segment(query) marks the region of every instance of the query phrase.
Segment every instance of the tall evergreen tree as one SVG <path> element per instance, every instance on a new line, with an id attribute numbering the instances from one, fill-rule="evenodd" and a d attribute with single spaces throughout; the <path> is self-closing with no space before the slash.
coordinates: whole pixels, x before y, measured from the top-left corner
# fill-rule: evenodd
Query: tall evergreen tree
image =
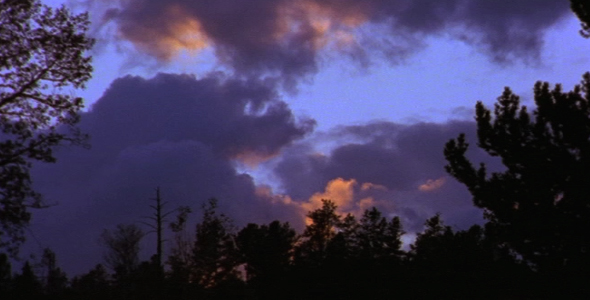
<path id="1" fill-rule="evenodd" d="M 401 239 L 403 232 L 399 217 L 394 217 L 389 223 L 377 208 L 373 208 L 365 211 L 360 221 L 358 236 L 359 236 L 359 247 L 361 257 L 368 259 L 372 259 L 377 260 L 383 258 L 399 257 L 402 244 Z"/>
<path id="2" fill-rule="evenodd" d="M 193 250 L 193 261 L 191 267 L 191 280 L 206 288 L 214 287 L 222 282 L 235 279 L 238 275 L 236 269 L 238 260 L 235 239 L 232 233 L 233 227 L 229 218 L 223 214 L 217 214 L 217 199 L 210 199 L 206 205 L 203 205 L 203 219 L 196 227 L 196 235 Z"/>
<path id="3" fill-rule="evenodd" d="M 447 143 L 444 152 L 448 164 L 445 169 L 466 186 L 472 194 L 474 204 L 483 209 L 490 231 L 503 243 L 514 250 L 536 269 L 550 273 L 567 270 L 572 274 L 584 274 L 590 276 L 590 171 L 590 73 L 586 73 L 581 84 L 576 86 L 571 92 L 564 92 L 559 84 L 552 90 L 548 83 L 538 82 L 534 88 L 535 109 L 531 115 L 525 107 L 520 105 L 519 97 L 507 87 L 495 105 L 493 113 L 479 101 L 476 106 L 478 145 L 489 154 L 501 158 L 506 170 L 489 174 L 483 163 L 476 169 L 466 156 L 468 145 L 463 134 Z"/>
<path id="4" fill-rule="evenodd" d="M 312 263 L 319 264 L 326 258 L 328 245 L 337 233 L 337 228 L 341 221 L 340 217 L 336 212 L 337 207 L 333 201 L 325 199 L 322 199 L 322 207 L 308 213 L 307 216 L 311 223 L 307 225 L 302 235 L 302 241 L 297 250 L 298 257 Z"/>
<path id="5" fill-rule="evenodd" d="M 239 232 L 236 238 L 236 242 L 240 253 L 241 259 L 245 264 L 246 274 L 249 281 L 253 279 L 262 277 L 269 278 L 279 276 L 286 271 L 290 264 L 293 248 L 296 241 L 296 232 L 290 227 L 289 223 L 282 223 L 278 221 L 274 221 L 267 225 L 249 224 Z"/>

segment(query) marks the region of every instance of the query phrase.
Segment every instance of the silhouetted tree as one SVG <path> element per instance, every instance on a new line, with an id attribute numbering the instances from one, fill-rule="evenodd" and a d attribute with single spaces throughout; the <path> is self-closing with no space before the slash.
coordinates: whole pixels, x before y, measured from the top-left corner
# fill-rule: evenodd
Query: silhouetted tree
<path id="1" fill-rule="evenodd" d="M 137 226 L 132 224 L 128 225 L 122 224 L 118 224 L 115 230 L 104 230 L 101 236 L 101 243 L 106 247 L 106 251 L 104 255 L 104 259 L 108 266 L 116 272 L 116 277 L 121 278 L 130 275 L 137 267 L 139 263 L 140 242 L 144 235 L 141 229 Z"/>
<path id="2" fill-rule="evenodd" d="M 181 284 L 189 282 L 189 277 L 191 269 L 194 241 L 190 236 L 186 228 L 188 216 L 191 212 L 190 207 L 184 206 L 177 209 L 178 213 L 175 221 L 169 224 L 170 228 L 174 233 L 173 244 L 170 255 L 168 258 L 167 262 L 171 269 L 170 274 L 171 279 L 176 283 Z"/>
<path id="3" fill-rule="evenodd" d="M 538 270 L 552 272 L 568 269 L 573 274 L 589 276 L 590 267 L 590 152 L 590 73 L 586 73 L 581 85 L 576 86 L 572 92 L 563 92 L 559 84 L 552 91 L 547 83 L 538 82 L 534 88 L 534 98 L 537 107 L 531 116 L 508 87 L 498 99 L 493 113 L 479 101 L 476 106 L 478 145 L 490 155 L 500 157 L 506 169 L 501 172 L 488 173 L 483 163 L 476 169 L 465 155 L 468 145 L 463 134 L 447 143 L 444 151 L 448 164 L 445 169 L 466 186 L 473 196 L 473 201 L 476 206 L 484 209 L 484 215 L 489 222 L 487 227 L 499 242 L 513 249 Z"/>
<path id="4" fill-rule="evenodd" d="M 126 295 L 125 299 L 133 298 L 132 299 L 152 300 L 169 299 L 164 290 L 164 284 L 162 274 L 162 267 L 158 261 L 157 255 L 153 255 L 150 261 L 142 261 L 135 270 L 124 280 L 124 284 L 119 284 L 118 294 Z"/>
<path id="5" fill-rule="evenodd" d="M 12 294 L 15 299 L 40 299 L 42 294 L 42 286 L 38 278 L 33 271 L 32 267 L 28 261 L 26 261 L 22 268 L 21 273 L 14 276 L 12 288 Z"/>
<path id="6" fill-rule="evenodd" d="M 203 205 L 203 219 L 196 227 L 196 235 L 193 249 L 193 253 L 191 269 L 191 280 L 206 288 L 214 287 L 219 284 L 225 281 L 233 280 L 238 277 L 236 268 L 238 260 L 235 242 L 232 233 L 233 227 L 229 218 L 223 214 L 216 213 L 217 205 L 217 199 L 210 199 L 206 205 Z"/>
<path id="7" fill-rule="evenodd" d="M 417 257 L 422 260 L 426 260 L 433 255 L 438 255 L 439 246 L 437 245 L 444 235 L 449 236 L 453 234 L 452 230 L 449 226 L 445 226 L 440 217 L 440 213 L 435 215 L 427 220 L 424 225 L 424 232 L 418 233 L 415 242 L 411 246 L 412 253 L 414 257 Z"/>
<path id="8" fill-rule="evenodd" d="M 79 113 L 83 106 L 82 98 L 71 96 L 71 88 L 81 88 L 91 76 L 91 58 L 84 54 L 93 46 L 93 40 L 86 37 L 89 22 L 87 14 L 72 15 L 66 8 L 53 9 L 41 4 L 39 0 L 0 1 L 0 183 L 0 248 L 6 248 L 14 254 L 24 237 L 23 231 L 30 219 L 29 207 L 37 208 L 44 206 L 40 195 L 32 189 L 29 173 L 32 161 L 54 162 L 53 149 L 64 141 L 79 143 L 86 139 L 75 127 L 79 119 Z"/>
<path id="9" fill-rule="evenodd" d="M 574 13 L 575 13 L 582 23 L 581 24 L 582 29 L 580 31 L 581 35 L 587 38 L 590 38 L 590 3 L 586 0 L 571 0 L 571 7 Z"/>
<path id="10" fill-rule="evenodd" d="M 409 266 L 406 276 L 412 279 L 417 298 L 461 299 L 470 298 L 501 299 L 515 297 L 522 295 L 533 295 L 525 285 L 531 274 L 524 268 L 518 265 L 512 257 L 487 237 L 483 228 L 478 225 L 474 225 L 467 230 L 453 231 L 450 226 L 445 226 L 438 213 L 425 222 L 424 230 L 418 234 L 415 242 L 411 246 Z"/>
<path id="11" fill-rule="evenodd" d="M 240 253 L 241 259 L 245 264 L 246 275 L 249 281 L 257 277 L 261 277 L 272 278 L 284 273 L 290 264 L 293 247 L 296 241 L 296 232 L 290 227 L 289 223 L 282 223 L 278 221 L 274 221 L 267 225 L 258 226 L 260 225 L 250 223 L 237 234 L 236 243 Z"/>
<path id="12" fill-rule="evenodd" d="M 56 299 L 63 298 L 63 295 L 67 287 L 68 280 L 66 274 L 57 265 L 57 261 L 56 256 L 54 252 L 48 248 L 45 248 L 42 255 L 40 267 L 43 269 L 43 285 L 45 294 L 49 296 L 48 298 Z"/>
<path id="13" fill-rule="evenodd" d="M 334 264 L 345 263 L 343 261 L 358 257 L 359 252 L 359 235 L 358 233 L 359 225 L 355 217 L 351 214 L 347 214 L 344 218 L 339 218 L 339 222 L 337 223 L 335 228 L 336 233 L 332 239 L 328 243 L 326 250 L 326 255 Z"/>
<path id="14" fill-rule="evenodd" d="M 322 262 L 326 257 L 328 245 L 337 233 L 337 228 L 341 221 L 339 216 L 336 212 L 337 207 L 333 201 L 325 199 L 322 199 L 322 207 L 308 213 L 307 216 L 310 222 L 306 227 L 301 237 L 302 241 L 297 249 L 297 254 L 298 258 L 317 264 Z"/>
<path id="15" fill-rule="evenodd" d="M 148 233 L 155 232 L 157 236 L 156 239 L 156 253 L 155 260 L 156 264 L 162 268 L 163 246 L 163 226 L 167 216 L 175 211 L 163 211 L 164 207 L 167 203 L 162 201 L 159 186 L 156 190 L 156 198 L 154 198 L 155 205 L 149 205 L 153 210 L 153 215 L 145 217 L 154 223 L 141 222 L 146 225 L 154 231 L 146 232 Z"/>
<path id="16" fill-rule="evenodd" d="M 292 288 L 293 283 L 290 279 L 291 263 L 293 248 L 297 238 L 296 232 L 290 227 L 289 223 L 282 223 L 279 221 L 274 221 L 267 225 L 249 224 L 241 230 L 236 237 L 236 242 L 240 257 L 240 262 L 245 271 L 247 283 L 250 290 L 256 292 L 256 296 L 260 299 L 276 299 L 285 298 L 285 294 Z"/>
<path id="17" fill-rule="evenodd" d="M 365 259 L 372 259 L 377 260 L 385 258 L 391 258 L 395 257 L 400 258 L 401 253 L 400 250 L 402 245 L 401 238 L 403 231 L 399 217 L 394 217 L 389 223 L 377 208 L 373 208 L 364 212 L 360 221 L 358 235 L 360 256 Z"/>
<path id="18" fill-rule="evenodd" d="M 8 295 L 12 282 L 12 267 L 7 255 L 4 253 L 0 253 L 0 295 L 5 294 L 3 295 Z"/>
<path id="19" fill-rule="evenodd" d="M 91 270 L 87 273 L 72 279 L 71 287 L 73 291 L 73 298 L 76 299 L 100 300 L 107 299 L 112 299 L 113 297 L 110 293 L 111 288 L 108 274 L 105 268 L 102 264 L 98 264 Z"/>

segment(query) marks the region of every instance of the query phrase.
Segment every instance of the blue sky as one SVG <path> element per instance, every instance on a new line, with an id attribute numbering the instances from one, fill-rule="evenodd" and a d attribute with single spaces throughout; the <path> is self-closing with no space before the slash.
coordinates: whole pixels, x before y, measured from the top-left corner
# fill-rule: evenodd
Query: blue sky
<path id="1" fill-rule="evenodd" d="M 100 261 L 100 247 L 95 243 L 102 230 L 115 227 L 117 223 L 132 223 L 149 214 L 149 201 L 158 185 L 171 206 L 190 205 L 196 209 L 209 197 L 219 197 L 220 207 L 241 226 L 248 222 L 268 222 L 280 218 L 302 229 L 306 210 L 317 208 L 321 198 L 332 198 L 340 207 L 340 212 L 357 214 L 371 206 L 377 206 L 389 216 L 400 216 L 409 235 L 419 230 L 425 219 L 440 211 L 445 222 L 461 229 L 482 220 L 481 211 L 473 207 L 466 189 L 444 173 L 443 143 L 463 132 L 474 142 L 473 106 L 478 99 L 491 106 L 507 85 L 528 105 L 532 105 L 532 87 L 537 80 L 563 84 L 565 90 L 570 90 L 590 68 L 589 41 L 578 34 L 579 23 L 562 0 L 482 1 L 334 0 L 330 1 L 302 0 L 253 1 L 227 0 L 212 2 L 175 0 L 71 1 L 65 3 L 75 11 L 89 11 L 93 22 L 91 32 L 98 42 L 93 52 L 95 73 L 86 90 L 75 92 L 85 98 L 88 104 L 80 125 L 91 137 L 92 149 L 60 148 L 57 164 L 35 166 L 34 183 L 48 201 L 60 204 L 35 213 L 32 227 L 41 245 L 55 249 L 59 256 L 69 254 L 68 245 L 77 244 L 78 256 L 65 260 L 65 270 L 84 271 Z M 471 157 L 499 169 L 498 163 L 472 148 Z M 64 1 L 43 1 L 53 5 Z"/>

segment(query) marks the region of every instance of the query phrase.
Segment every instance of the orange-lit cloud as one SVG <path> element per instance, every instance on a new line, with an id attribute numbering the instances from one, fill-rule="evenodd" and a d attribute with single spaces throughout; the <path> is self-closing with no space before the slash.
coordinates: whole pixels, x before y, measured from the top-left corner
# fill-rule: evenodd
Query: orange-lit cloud
<path id="1" fill-rule="evenodd" d="M 362 199 L 361 199 L 358 204 L 359 212 L 355 215 L 360 215 L 360 212 L 364 212 L 364 211 L 376 206 L 377 203 L 376 202 L 373 197 L 367 197 Z"/>
<path id="2" fill-rule="evenodd" d="M 376 206 L 382 206 L 383 203 L 377 200 L 372 196 L 365 195 L 372 190 L 379 190 L 383 191 L 388 190 L 383 186 L 371 183 L 358 184 L 357 180 L 351 179 L 336 178 L 328 182 L 323 192 L 317 192 L 310 197 L 307 202 L 292 202 L 299 203 L 301 210 L 301 214 L 307 225 L 311 222 L 306 216 L 308 212 L 321 208 L 323 199 L 330 200 L 335 203 L 337 207 L 336 211 L 339 215 L 343 216 L 347 214 L 351 214 L 358 218 L 360 218 L 365 210 L 369 209 Z"/>
<path id="3" fill-rule="evenodd" d="M 288 195 L 274 194 L 270 186 L 262 185 L 256 187 L 256 194 L 259 198 L 263 199 L 275 205 L 284 205 L 284 207 L 292 210 L 295 214 L 299 215 L 304 223 L 308 225 L 312 222 L 307 216 L 308 212 L 321 208 L 323 204 L 322 200 L 330 200 L 337 206 L 336 213 L 342 216 L 351 214 L 358 218 L 360 218 L 365 210 L 370 209 L 376 206 L 383 206 L 383 204 L 372 196 L 362 196 L 370 190 L 387 190 L 382 186 L 370 183 L 358 184 L 357 180 L 351 179 L 335 178 L 327 183 L 323 192 L 318 192 L 312 195 L 308 200 L 303 202 L 294 200 Z"/>
<path id="4" fill-rule="evenodd" d="M 354 199 L 354 186 L 358 184 L 355 179 L 346 180 L 341 178 L 337 178 L 327 183 L 326 187 L 324 192 L 315 193 L 315 194 L 311 196 L 309 200 L 301 205 L 306 211 L 311 211 L 322 207 L 321 199 L 327 199 L 333 201 L 338 207 L 338 211 L 345 211 L 350 210 Z"/>
<path id="5" fill-rule="evenodd" d="M 301 28 L 309 28 L 311 32 L 310 43 L 312 44 L 315 51 L 332 46 L 339 50 L 354 45 L 357 39 L 354 33 L 354 30 L 369 20 L 366 14 L 366 5 L 360 10 L 358 5 L 350 6 L 347 5 L 338 7 L 328 5 L 315 1 L 291 1 L 277 8 L 280 16 L 274 37 L 279 42 L 298 30 L 304 30 Z"/>
<path id="6" fill-rule="evenodd" d="M 202 29 L 200 22 L 195 18 L 186 13 L 181 5 L 173 4 L 166 7 L 160 16 L 151 23 L 143 24 L 134 23 L 130 24 L 123 23 L 120 27 L 119 33 L 125 38 L 133 42 L 135 46 L 163 61 L 169 61 L 182 51 L 186 51 L 193 54 L 197 54 L 201 50 L 209 46 L 208 38 Z"/>
<path id="7" fill-rule="evenodd" d="M 430 180 L 432 179 L 427 180 L 427 182 L 419 186 L 418 190 L 425 192 L 430 192 L 436 190 L 440 188 L 444 185 L 446 181 L 446 177 L 442 177 L 435 180 Z"/>

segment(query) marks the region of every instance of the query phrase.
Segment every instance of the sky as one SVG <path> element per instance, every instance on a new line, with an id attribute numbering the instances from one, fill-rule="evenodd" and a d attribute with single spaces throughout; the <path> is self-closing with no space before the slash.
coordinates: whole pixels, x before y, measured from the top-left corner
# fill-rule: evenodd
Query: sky
<path id="1" fill-rule="evenodd" d="M 102 249 L 98 242 L 101 232 L 122 223 L 139 223 L 152 213 L 149 207 L 159 186 L 168 210 L 185 204 L 193 207 L 192 222 L 199 222 L 200 206 L 211 197 L 218 198 L 221 211 L 230 216 L 238 229 L 250 222 L 288 221 L 301 232 L 305 224 L 305 213 L 321 206 L 321 199 L 331 199 L 339 206 L 338 213 L 360 215 L 364 209 L 376 206 L 389 217 L 400 216 L 409 242 L 428 217 L 440 212 L 445 223 L 458 230 L 483 221 L 481 210 L 474 207 L 466 189 L 444 172 L 445 161 L 442 152 L 445 143 L 464 131 L 472 145 L 476 144 L 472 110 L 477 100 L 491 106 L 507 85 L 520 96 L 523 104 L 533 106 L 532 89 L 536 80 L 562 84 L 567 91 L 580 81 L 583 73 L 590 70 L 589 40 L 579 36 L 579 24 L 565 0 L 478 1 L 472 0 L 429 1 L 425 0 L 228 0 L 206 1 L 170 0 L 42 1 L 50 5 L 64 4 L 76 12 L 88 11 L 92 22 L 90 33 L 97 41 L 92 53 L 95 72 L 85 91 L 71 91 L 87 100 L 79 127 L 91 136 L 91 148 L 59 147 L 56 164 L 36 164 L 33 171 L 34 187 L 54 206 L 34 212 L 25 253 L 39 253 L 44 246 L 55 250 L 60 264 L 70 274 L 85 272 L 101 261 Z M 468 154 L 475 161 L 486 162 L 492 170 L 502 170 L 499 163 L 472 146 Z M 142 259 L 147 259 L 154 248 L 153 233 L 144 239 Z"/>

